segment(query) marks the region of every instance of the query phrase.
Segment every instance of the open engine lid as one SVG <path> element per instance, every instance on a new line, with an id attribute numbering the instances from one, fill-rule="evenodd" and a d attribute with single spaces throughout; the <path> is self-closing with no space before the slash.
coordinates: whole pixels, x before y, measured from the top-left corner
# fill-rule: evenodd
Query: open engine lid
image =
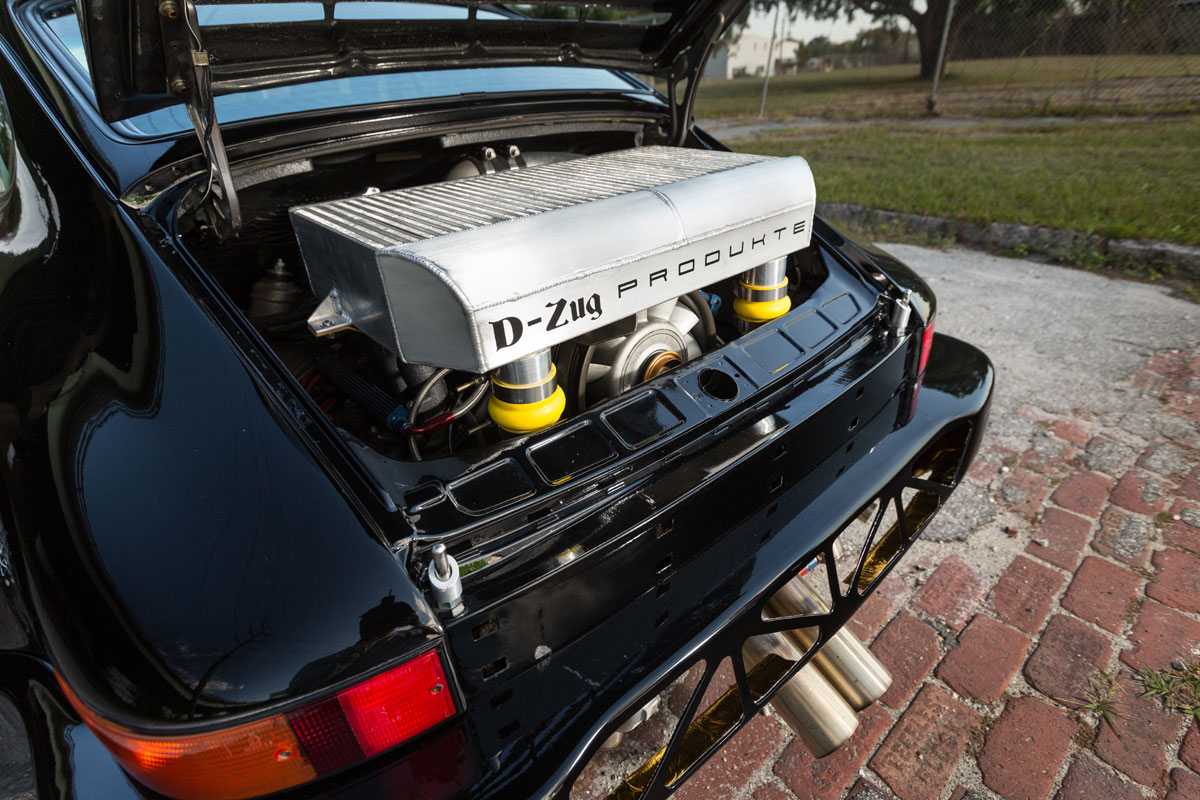
<path id="1" fill-rule="evenodd" d="M 711 47 L 749 0 L 559 0 L 551 6 L 571 19 L 533 19 L 495 5 L 459 0 L 420 3 L 423 18 L 361 19 L 381 7 L 407 4 L 326 0 L 206 0 L 198 5 L 251 8 L 253 23 L 201 25 L 192 0 L 79 0 L 78 7 L 99 110 L 109 122 L 182 102 L 194 104 L 197 92 L 211 96 L 339 77 L 417 70 L 494 66 L 584 66 L 622 69 L 661 77 L 670 81 L 672 102 L 690 113 L 690 99 L 677 101 L 675 88 L 685 80 L 692 89 Z M 616 9 L 618 19 L 598 20 L 595 8 Z M 676 112 L 673 127 L 677 130 L 687 119 Z"/>

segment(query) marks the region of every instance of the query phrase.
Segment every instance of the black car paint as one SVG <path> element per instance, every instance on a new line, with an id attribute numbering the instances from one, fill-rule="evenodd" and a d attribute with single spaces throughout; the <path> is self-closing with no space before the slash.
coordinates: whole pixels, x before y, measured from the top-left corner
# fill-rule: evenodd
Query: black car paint
<path id="1" fill-rule="evenodd" d="M 388 661 L 437 635 L 440 626 L 408 579 L 368 510 L 380 504 L 368 489 L 330 482 L 328 460 L 303 432 L 303 412 L 285 405 L 236 337 L 229 313 L 180 262 L 168 268 L 169 247 L 154 247 L 101 187 L 81 185 L 81 167 L 70 149 L 15 83 L 3 85 L 17 125 L 20 168 L 32 174 L 44 197 L 18 199 L 29 208 L 37 199 L 52 210 L 50 240 L 13 258 L 0 304 L 6 402 L 16 418 L 4 434 L 13 556 L 24 568 L 41 633 L 67 677 L 113 718 L 183 720 L 242 709 L 337 681 L 334 659 Z M 92 686 L 94 670 L 113 676 L 109 687 Z M 69 663 L 70 654 L 86 654 L 86 666 Z"/>
<path id="2" fill-rule="evenodd" d="M 15 57 L 24 40 L 4 21 L 0 84 L 14 121 L 19 167 L 27 178 L 21 208 L 45 207 L 46 235 L 3 254 L 0 299 L 0 516 L 4 574 L 0 622 L 0 687 L 23 710 L 44 793 L 110 797 L 139 793 L 70 710 L 53 680 L 55 670 L 105 717 L 142 729 L 217 726 L 358 677 L 441 640 L 443 626 L 406 573 L 408 522 L 349 455 L 224 295 L 163 231 L 116 203 L 116 195 L 149 164 L 166 166 L 192 147 L 190 142 L 119 143 L 76 98 L 45 82 L 44 64 Z M 670 622 L 631 640 L 608 634 L 613 620 L 567 634 L 552 660 L 515 668 L 493 687 L 477 671 L 496 643 L 530 658 L 542 632 L 520 628 L 476 650 L 467 642 L 468 620 L 452 626 L 452 668 L 459 669 L 468 716 L 337 781 L 374 790 L 429 740 L 458 731 L 480 773 L 474 795 L 537 796 L 563 789 L 591 744 L 705 645 L 734 637 L 736 619 L 821 541 L 814 530 L 831 529 L 942 425 L 986 411 L 991 370 L 977 352 L 940 337 L 914 422 L 893 431 L 896 409 L 873 416 L 885 465 L 845 458 L 849 471 L 839 481 L 820 471 L 779 495 L 807 508 L 805 519 L 784 525 L 738 569 L 727 569 L 744 536 L 759 537 L 768 504 L 750 498 L 726 535 L 697 521 L 675 520 L 673 536 L 622 550 L 645 565 L 662 563 L 657 549 L 677 539 L 693 548 L 670 569 L 681 582 L 665 602 Z M 478 610 L 520 617 L 519 603 L 546 604 L 560 592 L 577 598 L 586 581 L 615 586 L 627 601 L 621 613 L 643 618 L 651 586 L 632 564 L 602 558 L 603 549 L 539 582 L 537 593 L 500 591 Z M 822 227 L 825 244 L 867 273 L 879 269 L 915 292 L 923 319 L 932 312 L 932 295 L 907 268 L 865 252 Z M 694 510 L 725 496 L 673 463 L 663 463 L 659 476 Z M 758 473 L 750 447 L 729 472 L 745 498 Z M 695 566 L 715 553 L 725 553 L 721 581 Z M 623 671 L 597 668 L 635 650 L 645 659 Z M 729 426 L 711 434 L 711 453 L 740 432 Z M 539 730 L 535 751 L 523 735 L 504 737 L 515 717 L 520 731 Z M 593 672 L 600 689 L 569 677 L 582 668 Z M 333 785 L 325 780 L 297 794 L 320 794 Z M 522 702 L 492 705 L 506 690 Z M 452 126 L 456 112 L 447 106 L 441 123 Z M 797 476 L 824 465 L 807 462 Z M 53 774 L 76 777 L 56 785 Z M 812 523 L 819 507 L 825 528 Z"/>
<path id="3" fill-rule="evenodd" d="M 677 519 L 683 540 L 699 538 L 697 557 L 651 583 L 632 587 L 640 596 L 541 665 L 529 669 L 477 696 L 470 720 L 475 741 L 467 758 L 476 765 L 504 764 L 505 770 L 485 770 L 471 795 L 481 797 L 552 796 L 582 765 L 586 743 L 597 743 L 632 709 L 699 657 L 715 665 L 723 651 L 739 646 L 749 627 L 761 621 L 760 605 L 790 572 L 779 567 L 818 541 L 851 510 L 875 494 L 904 460 L 913 456 L 935 433 L 962 420 L 976 420 L 971 446 L 975 446 L 991 393 L 991 366 L 974 348 L 947 337 L 938 337 L 915 420 L 897 430 L 886 413 L 860 433 L 862 446 L 873 444 L 884 460 L 879 464 L 844 458 L 840 464 L 850 467 L 814 499 L 783 493 L 776 502 L 807 505 L 804 515 L 788 521 L 763 545 L 758 542 L 772 515 L 768 505 L 722 536 L 695 525 L 709 509 L 693 507 L 693 517 Z M 30 725 L 46 735 L 35 739 L 56 774 L 87 775 L 78 796 L 135 796 L 135 789 L 63 702 L 46 665 L 29 659 L 4 687 L 12 696 L 29 698 Z M 412 774 L 404 759 L 420 753 L 418 745 L 298 792 L 297 796 L 361 797 L 395 796 L 396 776 Z M 584 573 L 563 571 L 540 589 L 548 596 L 578 591 L 579 581 L 611 579 L 630 565 L 598 556 Z M 540 726 L 535 747 L 523 738 L 505 743 L 497 731 L 516 722 L 519 730 Z M 681 615 L 682 624 L 650 627 L 663 609 Z M 696 491 L 697 499 L 720 503 L 727 493 Z M 840 626 L 855 608 L 845 607 L 829 628 Z M 434 738 L 461 736 L 462 722 Z M 673 593 L 659 594 L 664 583 L 674 583 Z M 839 461 L 822 465 L 827 476 Z M 549 714 L 558 707 L 578 713 Z M 747 468 L 733 471 L 747 481 Z M 497 759 L 483 759 L 482 753 L 497 753 Z M 651 559 L 652 554 L 639 550 L 637 557 Z M 669 654 L 662 663 L 654 663 L 660 654 Z M 888 405 L 894 412 L 898 397 Z"/>

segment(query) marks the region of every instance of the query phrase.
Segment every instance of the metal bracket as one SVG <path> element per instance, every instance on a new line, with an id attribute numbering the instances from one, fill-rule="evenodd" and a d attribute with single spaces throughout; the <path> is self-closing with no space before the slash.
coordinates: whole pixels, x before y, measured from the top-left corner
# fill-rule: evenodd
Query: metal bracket
<path id="1" fill-rule="evenodd" d="M 336 289 L 332 289 L 329 293 L 318 305 L 308 319 L 307 323 L 312 333 L 319 337 L 347 329 L 353 325 L 353 320 L 344 309 L 339 295 Z"/>
<path id="2" fill-rule="evenodd" d="M 219 238 L 223 239 L 236 233 L 241 225 L 240 207 L 215 111 L 211 82 L 210 57 L 202 42 L 196 9 L 192 0 L 162 0 L 158 7 L 168 79 L 168 91 L 184 102 L 200 143 L 208 168 L 207 182 L 200 199 L 192 205 L 212 226 Z"/>

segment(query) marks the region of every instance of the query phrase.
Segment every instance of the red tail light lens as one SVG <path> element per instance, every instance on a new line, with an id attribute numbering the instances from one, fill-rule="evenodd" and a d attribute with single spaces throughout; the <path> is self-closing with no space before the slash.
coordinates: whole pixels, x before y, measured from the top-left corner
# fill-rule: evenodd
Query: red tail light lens
<path id="1" fill-rule="evenodd" d="M 72 706 L 128 772 L 151 789 L 179 800 L 238 800 L 287 789 L 337 771 L 408 740 L 454 714 L 455 708 L 437 651 L 430 651 L 393 669 L 298 710 L 209 733 L 172 737 L 142 735 L 108 722 L 83 705 L 60 676 L 58 681 Z"/>
<path id="2" fill-rule="evenodd" d="M 347 721 L 365 755 L 370 756 L 391 748 L 452 715 L 455 710 L 440 662 L 434 650 L 426 655 L 342 692 L 337 696 Z"/>
<path id="3" fill-rule="evenodd" d="M 923 374 L 927 365 L 934 336 L 934 328 L 936 317 L 932 315 L 924 330 L 923 335 L 919 362 L 918 375 Z"/>

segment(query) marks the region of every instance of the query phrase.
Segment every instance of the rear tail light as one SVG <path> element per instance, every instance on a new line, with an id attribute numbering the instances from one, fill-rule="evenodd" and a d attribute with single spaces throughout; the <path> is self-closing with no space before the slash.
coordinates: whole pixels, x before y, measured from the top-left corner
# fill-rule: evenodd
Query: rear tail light
<path id="1" fill-rule="evenodd" d="M 934 329 L 936 316 L 931 316 L 927 324 L 924 329 L 921 346 L 918 371 L 918 375 L 923 374 L 927 365 L 934 336 Z"/>
<path id="2" fill-rule="evenodd" d="M 102 719 L 81 702 L 59 675 L 59 682 L 71 705 L 122 765 L 137 780 L 157 792 L 181 800 L 235 800 L 267 794 L 293 787 L 342 769 L 413 738 L 456 712 L 437 651 L 430 651 L 395 668 L 300 709 L 210 733 L 170 737 L 142 735 Z"/>
<path id="3" fill-rule="evenodd" d="M 906 405 L 901 409 L 900 418 L 905 424 L 915 417 L 919 395 L 922 387 L 926 368 L 928 363 L 934 338 L 936 315 L 931 315 L 922 332 L 916 377 L 912 385 L 911 392 Z"/>

